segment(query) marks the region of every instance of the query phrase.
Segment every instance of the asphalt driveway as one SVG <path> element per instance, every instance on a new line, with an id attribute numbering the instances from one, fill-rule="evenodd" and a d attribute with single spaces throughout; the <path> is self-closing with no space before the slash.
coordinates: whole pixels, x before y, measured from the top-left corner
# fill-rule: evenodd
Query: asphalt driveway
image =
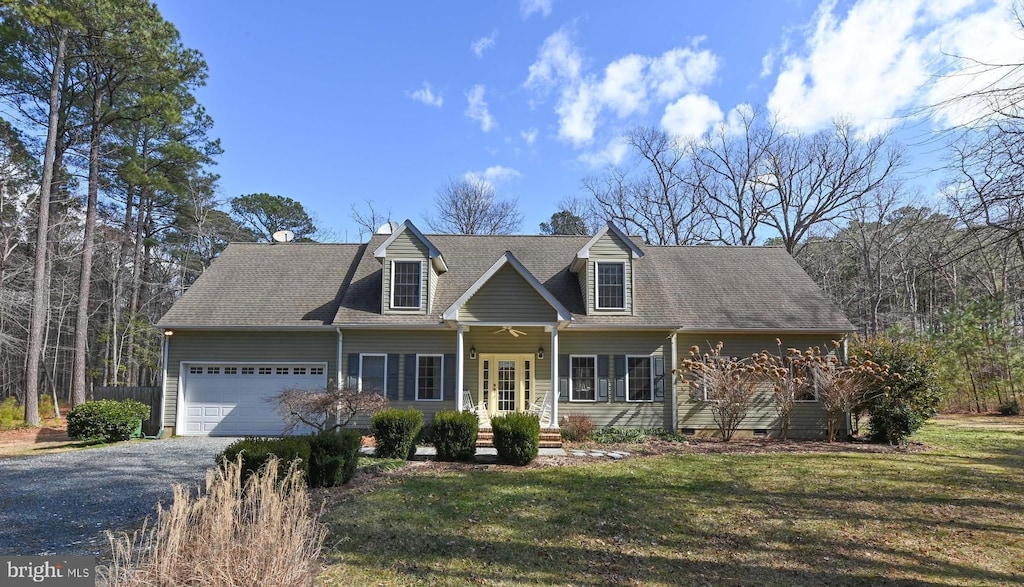
<path id="1" fill-rule="evenodd" d="M 194 437 L 117 444 L 113 446 L 40 456 L 0 459 L 0 554 L 13 555 L 61 554 L 72 555 L 96 555 L 106 548 L 105 530 L 134 529 L 147 517 L 155 517 L 156 503 L 171 501 L 173 483 L 195 486 L 204 479 L 206 469 L 213 465 L 213 457 L 235 439 Z"/>

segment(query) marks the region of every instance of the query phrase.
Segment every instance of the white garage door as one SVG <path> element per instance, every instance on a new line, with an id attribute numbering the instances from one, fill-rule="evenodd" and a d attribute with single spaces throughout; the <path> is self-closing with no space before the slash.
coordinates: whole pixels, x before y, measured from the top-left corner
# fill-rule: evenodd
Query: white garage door
<path id="1" fill-rule="evenodd" d="M 326 367 L 324 363 L 290 364 L 274 363 L 236 363 L 214 364 L 183 363 L 181 367 L 183 386 L 182 421 L 178 427 L 178 434 L 224 436 L 281 435 L 284 425 L 274 404 L 266 400 L 286 387 L 307 389 L 327 386 Z M 293 434 L 310 432 L 308 428 L 296 428 Z"/>

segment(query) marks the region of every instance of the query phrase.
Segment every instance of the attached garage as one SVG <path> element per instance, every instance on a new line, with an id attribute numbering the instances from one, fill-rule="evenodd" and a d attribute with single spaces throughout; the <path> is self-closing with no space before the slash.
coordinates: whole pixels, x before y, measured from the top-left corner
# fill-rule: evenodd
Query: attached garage
<path id="1" fill-rule="evenodd" d="M 273 403 L 267 400 L 285 388 L 314 388 L 327 386 L 327 363 L 286 363 L 256 362 L 234 363 L 182 362 L 180 366 L 180 380 L 176 432 L 181 435 L 238 436 L 281 436 L 284 424 Z M 307 428 L 297 429 L 292 434 L 309 432 Z"/>

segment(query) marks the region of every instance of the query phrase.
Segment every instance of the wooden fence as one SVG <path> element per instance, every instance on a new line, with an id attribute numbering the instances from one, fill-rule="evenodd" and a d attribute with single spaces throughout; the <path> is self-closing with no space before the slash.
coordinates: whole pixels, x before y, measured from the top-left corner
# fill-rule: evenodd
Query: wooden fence
<path id="1" fill-rule="evenodd" d="M 156 436 L 161 428 L 160 418 L 161 414 L 161 387 L 104 387 L 100 386 L 93 388 L 91 400 L 98 400 L 106 399 L 120 401 L 127 399 L 132 399 L 147 405 L 151 408 L 149 419 L 143 422 L 143 433 L 147 436 Z"/>

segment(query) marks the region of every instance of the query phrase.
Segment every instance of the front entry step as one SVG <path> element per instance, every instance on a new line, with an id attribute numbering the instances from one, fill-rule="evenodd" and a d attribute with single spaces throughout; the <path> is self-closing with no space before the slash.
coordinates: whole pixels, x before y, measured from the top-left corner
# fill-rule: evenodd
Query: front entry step
<path id="1" fill-rule="evenodd" d="M 539 448 L 562 448 L 562 443 L 560 429 L 556 428 L 541 428 L 539 438 Z M 481 428 L 478 433 L 477 443 L 477 447 L 493 447 L 493 431 L 489 428 Z"/>

